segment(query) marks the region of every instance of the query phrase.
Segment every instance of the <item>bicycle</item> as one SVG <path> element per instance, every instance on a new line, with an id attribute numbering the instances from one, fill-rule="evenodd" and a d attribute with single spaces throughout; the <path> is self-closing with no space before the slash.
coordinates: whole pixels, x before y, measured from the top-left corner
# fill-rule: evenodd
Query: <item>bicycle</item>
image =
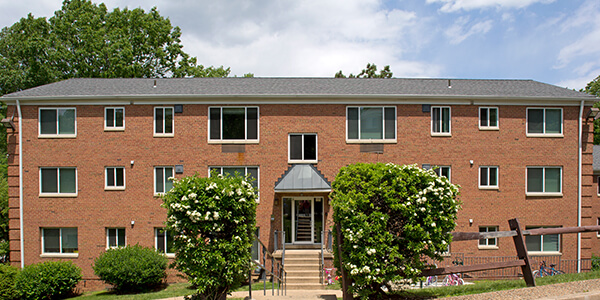
<path id="1" fill-rule="evenodd" d="M 442 282 L 443 287 L 444 286 L 459 285 L 464 285 L 464 281 L 461 277 L 461 273 L 453 273 L 447 275 Z M 463 262 L 457 258 L 456 260 L 452 261 L 453 264 L 457 266 L 459 265 L 463 265 Z"/>
<path id="2" fill-rule="evenodd" d="M 438 277 L 434 275 L 435 276 L 428 276 L 425 283 L 426 286 L 432 286 L 437 284 L 438 278 Z M 437 265 L 435 264 L 433 264 L 433 269 L 436 269 L 437 267 Z"/>
<path id="3" fill-rule="evenodd" d="M 545 261 L 542 261 L 542 263 L 540 263 L 540 266 L 539 270 L 537 270 L 533 271 L 533 277 L 535 278 L 547 276 L 552 276 L 556 275 L 565 274 L 565 272 L 564 271 L 555 269 L 556 264 L 550 264 L 550 268 L 548 268 Z"/>

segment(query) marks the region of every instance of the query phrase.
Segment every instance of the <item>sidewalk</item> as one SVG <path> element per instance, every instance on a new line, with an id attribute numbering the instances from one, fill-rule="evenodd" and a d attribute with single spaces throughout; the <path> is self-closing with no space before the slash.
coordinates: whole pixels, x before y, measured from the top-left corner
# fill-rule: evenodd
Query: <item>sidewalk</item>
<path id="1" fill-rule="evenodd" d="M 275 296 L 272 296 L 272 290 L 268 290 L 265 296 L 263 290 L 252 290 L 252 297 L 254 300 L 273 299 L 296 299 L 301 300 L 305 299 L 309 300 L 315 299 L 336 300 L 342 297 L 342 290 L 287 290 L 285 297 L 280 293 L 277 297 L 277 290 L 275 290 Z M 248 291 L 241 292 L 235 292 L 231 295 L 226 298 L 230 299 L 246 299 L 248 296 Z M 163 300 L 183 300 L 183 297 L 174 297 L 172 298 L 160 299 Z"/>

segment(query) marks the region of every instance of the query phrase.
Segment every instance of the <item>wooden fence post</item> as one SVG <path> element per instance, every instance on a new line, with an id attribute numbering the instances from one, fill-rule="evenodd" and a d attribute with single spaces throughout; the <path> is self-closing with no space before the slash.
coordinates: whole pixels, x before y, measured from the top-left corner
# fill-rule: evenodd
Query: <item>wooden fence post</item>
<path id="1" fill-rule="evenodd" d="M 343 262 L 342 257 L 342 249 L 341 251 L 342 240 L 341 227 L 339 223 L 336 223 L 336 228 L 338 244 L 337 250 L 338 254 L 338 260 L 340 265 L 340 269 L 342 274 L 342 284 L 343 300 L 351 300 L 353 299 L 353 295 L 349 293 L 348 288 L 350 283 Z"/>
<path id="2" fill-rule="evenodd" d="M 508 220 L 511 231 L 512 230 L 516 230 L 517 235 L 513 237 L 517 253 L 519 259 L 524 261 L 526 263 L 521 267 L 524 279 L 528 287 L 534 287 L 536 286 L 534 277 L 533 276 L 530 262 L 525 242 L 519 222 L 517 218 Z"/>

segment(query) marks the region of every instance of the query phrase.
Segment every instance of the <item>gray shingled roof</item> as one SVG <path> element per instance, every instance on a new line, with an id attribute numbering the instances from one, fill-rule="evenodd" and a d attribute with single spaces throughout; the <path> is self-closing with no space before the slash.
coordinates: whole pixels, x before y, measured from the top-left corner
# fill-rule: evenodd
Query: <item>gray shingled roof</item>
<path id="1" fill-rule="evenodd" d="M 143 79 L 139 78 L 117 79 L 89 79 L 72 79 L 41 86 L 6 95 L 1 98 L 31 99 L 40 98 L 79 98 L 141 96 L 159 97 L 164 96 L 313 96 L 373 96 L 428 97 L 481 97 L 520 98 L 595 99 L 592 96 L 568 89 L 531 80 L 484 80 L 462 79 L 347 79 L 325 78 L 175 78 Z"/>

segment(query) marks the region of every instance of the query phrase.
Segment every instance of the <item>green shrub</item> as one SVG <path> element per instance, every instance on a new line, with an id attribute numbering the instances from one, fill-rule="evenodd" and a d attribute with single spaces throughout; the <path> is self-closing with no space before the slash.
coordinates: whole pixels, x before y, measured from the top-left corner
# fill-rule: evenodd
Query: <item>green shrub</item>
<path id="1" fill-rule="evenodd" d="M 0 263 L 4 263 L 8 262 L 9 252 L 9 242 L 6 240 L 0 240 Z"/>
<path id="2" fill-rule="evenodd" d="M 20 299 L 56 299 L 66 297 L 70 295 L 77 284 L 82 278 L 81 269 L 75 265 L 70 261 L 50 261 L 27 266 L 20 271 L 16 277 L 15 287 L 19 295 Z"/>
<path id="3" fill-rule="evenodd" d="M 17 294 L 15 288 L 15 280 L 18 273 L 18 269 L 12 266 L 5 264 L 0 264 L 0 299 L 17 299 Z"/>
<path id="4" fill-rule="evenodd" d="M 150 248 L 146 248 L 138 245 L 119 248 L 109 249 L 95 260 L 93 267 L 95 273 L 102 280 L 109 284 L 113 285 L 115 289 L 121 292 L 134 292 L 148 290 L 161 284 L 166 275 L 166 271 L 168 260 L 165 256 Z"/>
<path id="5" fill-rule="evenodd" d="M 404 279 L 418 280 L 422 270 L 426 267 L 425 258 L 442 259 L 441 254 L 446 251 L 451 239 L 451 231 L 455 228 L 456 215 L 460 207 L 460 202 L 455 199 L 459 193 L 458 186 L 451 184 L 447 178 L 437 176 L 433 170 L 426 171 L 415 166 L 400 166 L 389 163 L 368 164 L 360 163 L 345 167 L 340 170 L 333 183 L 332 201 L 334 222 L 340 226 L 342 241 L 337 240 L 337 229 L 334 235 L 335 250 L 340 244 L 341 256 L 334 250 L 334 262 L 338 271 L 342 266 L 353 284 L 349 289 L 362 298 L 378 298 L 391 289 L 390 282 L 398 282 Z"/>
<path id="6" fill-rule="evenodd" d="M 600 271 L 600 256 L 598 256 L 594 254 L 592 254 L 591 263 L 591 270 L 594 271 Z"/>

